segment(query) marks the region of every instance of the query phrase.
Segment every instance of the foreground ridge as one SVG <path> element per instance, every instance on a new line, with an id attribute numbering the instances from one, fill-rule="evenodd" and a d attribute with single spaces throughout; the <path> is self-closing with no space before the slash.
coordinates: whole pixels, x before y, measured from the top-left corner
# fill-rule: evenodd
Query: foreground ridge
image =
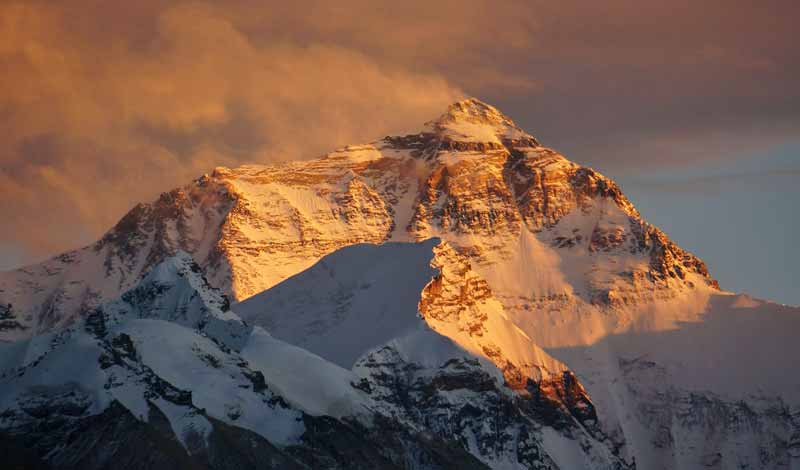
<path id="1" fill-rule="evenodd" d="M 404 463 L 427 468 L 480 468 L 501 463 L 526 468 L 556 468 L 553 440 L 576 439 L 576 448 L 594 468 L 621 468 L 599 427 L 588 395 L 565 368 L 542 351 L 526 356 L 528 362 L 516 367 L 497 349 L 490 355 L 473 348 L 469 339 L 449 331 L 440 317 L 434 324 L 417 316 L 413 294 L 393 290 L 399 260 L 408 284 L 422 286 L 435 272 L 418 268 L 432 262 L 436 240 L 419 244 L 358 245 L 341 249 L 306 271 L 237 308 L 250 321 L 246 322 L 230 311 L 223 297 L 206 283 L 197 265 L 182 253 L 155 266 L 136 287 L 87 314 L 82 321 L 56 334 L 13 343 L 4 349 L 0 370 L 0 443 L 30 448 L 55 468 L 104 468 L 114 461 L 124 461 L 136 468 L 168 468 L 178 465 L 224 468 L 315 468 L 323 461 L 327 468 L 398 468 Z M 398 307 L 385 320 L 398 317 L 374 337 L 360 339 L 352 321 L 369 321 L 376 294 Z M 505 335 L 519 335 L 518 342 L 530 341 L 491 310 L 482 305 L 488 316 L 484 334 L 501 342 Z M 321 293 L 309 302 L 296 295 L 321 274 L 330 277 L 335 291 Z M 134 437 L 150 448 L 148 462 L 122 445 Z M 523 394 L 508 386 L 508 367 L 514 367 L 514 379 L 527 378 Z M 337 342 L 362 348 L 353 357 L 326 346 Z M 316 337 L 306 350 L 281 340 Z M 368 260 L 373 266 L 366 276 L 347 270 Z M 271 324 L 279 337 L 273 337 L 257 325 Z M 321 310 L 326 307 L 339 312 L 332 318 Z M 537 350 L 532 344 L 515 354 Z M 347 455 L 359 455 L 359 462 L 351 462 Z M 281 312 L 271 308 L 277 303 L 285 307 Z M 477 447 L 458 443 L 473 440 Z"/>

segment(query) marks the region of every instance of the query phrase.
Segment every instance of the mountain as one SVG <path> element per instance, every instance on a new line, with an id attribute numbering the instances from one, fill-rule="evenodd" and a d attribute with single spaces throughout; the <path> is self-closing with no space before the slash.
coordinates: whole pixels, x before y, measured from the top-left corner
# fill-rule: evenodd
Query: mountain
<path id="1" fill-rule="evenodd" d="M 382 458 L 400 466 L 426 465 L 445 454 L 496 468 L 792 468 L 800 464 L 800 377 L 792 373 L 799 354 L 792 334 L 800 325 L 800 310 L 722 291 L 701 260 L 677 246 L 659 229 L 647 223 L 612 180 L 545 147 L 492 106 L 470 98 L 455 104 L 416 134 L 386 137 L 370 144 L 345 147 L 319 159 L 275 165 L 222 168 L 132 210 L 98 242 L 39 264 L 0 274 L 0 336 L 9 355 L 3 370 L 19 370 L 38 351 L 70 331 L 68 345 L 48 356 L 56 360 L 93 342 L 114 340 L 85 332 L 101 312 L 118 312 L 130 340 L 165 356 L 201 344 L 222 349 L 230 363 L 261 373 L 272 396 L 305 423 L 313 418 L 366 439 L 342 445 L 364 450 L 390 428 L 395 435 Z M 309 436 L 309 426 L 289 438 L 271 435 L 230 419 L 223 408 L 196 404 L 193 394 L 211 394 L 209 383 L 185 381 L 169 370 L 185 368 L 177 361 L 159 372 L 147 364 L 165 383 L 192 394 L 191 405 L 203 411 L 205 434 L 252 431 L 294 465 L 317 465 L 292 453 L 300 441 L 331 450 L 339 434 Z M 150 424 L 148 407 L 107 396 L 86 409 L 86 418 L 109 412 L 131 414 L 130 422 Z M 149 321 L 184 332 L 150 342 Z M 8 390 L 38 388 L 38 384 L 8 374 Z M 399 465 L 398 455 L 428 455 Z M 95 389 L 102 380 L 94 378 L 81 388 Z M 335 468 L 335 457 L 323 456 Z"/>
<path id="2" fill-rule="evenodd" d="M 346 147 L 318 160 L 270 166 L 246 166 L 233 170 L 219 168 L 188 185 L 161 195 L 154 203 L 137 205 L 99 241 L 88 247 L 61 255 L 43 263 L 0 275 L 0 304 L 11 304 L 10 314 L 20 326 L 4 330 L 4 339 L 44 332 L 69 324 L 80 311 L 114 297 L 135 285 L 152 266 L 181 249 L 191 254 L 209 275 L 209 281 L 235 300 L 243 300 L 312 265 L 324 255 L 350 244 L 414 241 L 440 236 L 499 277 L 515 276 L 526 260 L 519 260 L 517 267 L 508 265 L 517 251 L 543 250 L 564 259 L 563 267 L 534 269 L 536 295 L 564 295 L 597 304 L 636 302 L 643 296 L 673 296 L 671 286 L 714 284 L 701 260 L 675 246 L 661 231 L 645 223 L 614 183 L 593 170 L 579 166 L 543 146 L 492 107 L 473 99 L 457 103 L 419 134 L 385 138 L 372 144 Z"/>

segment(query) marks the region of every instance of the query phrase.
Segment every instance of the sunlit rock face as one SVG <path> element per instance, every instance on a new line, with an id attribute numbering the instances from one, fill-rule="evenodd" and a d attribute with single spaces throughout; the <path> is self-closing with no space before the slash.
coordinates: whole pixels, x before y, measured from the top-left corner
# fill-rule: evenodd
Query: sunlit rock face
<path id="1" fill-rule="evenodd" d="M 478 468 L 792 468 L 800 458 L 800 377 L 789 373 L 800 354 L 790 333 L 800 328 L 799 310 L 722 292 L 701 260 L 677 246 L 662 231 L 646 222 L 614 181 L 547 148 L 491 105 L 470 98 L 455 104 L 415 133 L 342 148 L 316 160 L 220 169 L 133 209 L 98 242 L 39 264 L 0 274 L 0 340 L 17 352 L 2 366 L 13 401 L 5 426 L 20 435 L 40 424 L 37 409 L 51 405 L 70 416 L 68 432 L 120 420 L 164 428 L 171 445 L 150 437 L 170 461 L 175 435 L 196 463 L 221 452 L 236 455 L 223 437 L 234 433 L 284 465 L 347 467 L 342 448 L 360 449 L 366 468 L 396 464 L 410 454 L 425 468 L 448 468 L 448 461 Z M 46 362 L 32 361 L 47 349 L 53 362 L 66 351 L 95 351 L 98 366 L 68 400 L 57 386 L 45 401 L 14 376 L 47 377 Z M 197 392 L 207 385 L 181 381 L 177 362 L 156 371 L 144 352 L 159 338 L 178 352 L 188 348 L 192 364 L 231 387 L 233 401 Z M 291 418 L 273 430 L 249 424 L 264 413 Z M 127 319 L 115 326 L 105 320 L 110 310 Z M 386 442 L 387 452 L 367 452 L 377 442 Z"/>
<path id="2" fill-rule="evenodd" d="M 243 300 L 304 269 L 328 253 L 350 244 L 427 239 L 438 235 L 486 269 L 502 272 L 525 244 L 541 245 L 548 255 L 584 265 L 584 272 L 564 273 L 563 267 L 550 277 L 565 279 L 535 286 L 536 296 L 580 296 L 583 301 L 601 305 L 636 303 L 644 297 L 671 296 L 669 290 L 699 284 L 715 285 L 702 261 L 676 246 L 659 230 L 643 221 L 615 183 L 591 169 L 585 168 L 544 147 L 494 108 L 473 98 L 455 104 L 418 134 L 385 138 L 370 144 L 345 147 L 320 159 L 279 165 L 220 168 L 188 185 L 166 193 L 152 203 L 137 205 L 97 243 L 42 263 L 0 275 L 0 304 L 11 304 L 18 326 L 6 328 L 2 337 L 13 338 L 68 325 L 79 312 L 132 287 L 155 264 L 181 250 L 190 253 L 205 270 L 210 282 L 235 300 Z"/>

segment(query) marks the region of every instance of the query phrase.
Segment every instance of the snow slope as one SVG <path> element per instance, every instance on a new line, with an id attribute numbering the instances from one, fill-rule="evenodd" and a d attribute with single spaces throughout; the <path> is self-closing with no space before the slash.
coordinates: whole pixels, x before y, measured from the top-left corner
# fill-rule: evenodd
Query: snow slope
<path id="1" fill-rule="evenodd" d="M 435 274 L 430 262 L 433 256 L 432 249 L 439 240 L 430 240 L 419 245 L 399 243 L 380 245 L 355 245 L 344 248 L 322 259 L 312 267 L 266 291 L 236 305 L 234 311 L 248 323 L 261 326 L 278 338 L 306 349 L 349 370 L 359 357 L 368 351 L 416 329 L 421 323 L 417 307 L 421 291 Z"/>

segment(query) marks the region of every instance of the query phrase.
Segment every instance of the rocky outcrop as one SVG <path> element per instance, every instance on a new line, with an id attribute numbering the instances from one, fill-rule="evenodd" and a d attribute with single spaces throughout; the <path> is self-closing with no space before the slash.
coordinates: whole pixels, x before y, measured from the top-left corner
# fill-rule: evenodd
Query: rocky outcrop
<path id="1" fill-rule="evenodd" d="M 312 469 L 387 469 L 428 468 L 434 470 L 455 468 L 464 469 L 487 469 L 488 467 L 458 444 L 430 433 L 411 430 L 395 420 L 378 415 L 370 427 L 353 420 L 340 421 L 328 417 L 313 417 L 306 415 L 303 420 L 307 430 L 303 437 L 300 445 L 290 447 L 285 451 Z"/>
<path id="2" fill-rule="evenodd" d="M 16 315 L 11 304 L 5 305 L 0 305 L 0 331 L 9 330 L 24 330 L 26 327 L 21 324 L 17 319 Z"/>
<path id="3" fill-rule="evenodd" d="M 414 429 L 422 430 L 458 443 L 478 455 L 491 467 L 502 465 L 501 462 L 516 462 L 526 469 L 555 469 L 560 467 L 550 454 L 552 450 L 543 439 L 542 427 L 550 427 L 558 430 L 584 448 L 587 468 L 623 469 L 627 467 L 606 445 L 607 438 L 600 433 L 585 411 L 582 422 L 558 401 L 542 398 L 550 391 L 534 395 L 519 395 L 506 389 L 476 361 L 464 360 L 453 360 L 436 369 L 428 369 L 417 364 L 407 362 L 393 347 L 385 347 L 363 358 L 355 367 L 366 378 L 360 385 L 380 406 L 379 413 L 391 416 Z M 595 428 L 591 430 L 584 426 L 584 422 Z M 552 385 L 536 384 L 546 389 Z"/>

